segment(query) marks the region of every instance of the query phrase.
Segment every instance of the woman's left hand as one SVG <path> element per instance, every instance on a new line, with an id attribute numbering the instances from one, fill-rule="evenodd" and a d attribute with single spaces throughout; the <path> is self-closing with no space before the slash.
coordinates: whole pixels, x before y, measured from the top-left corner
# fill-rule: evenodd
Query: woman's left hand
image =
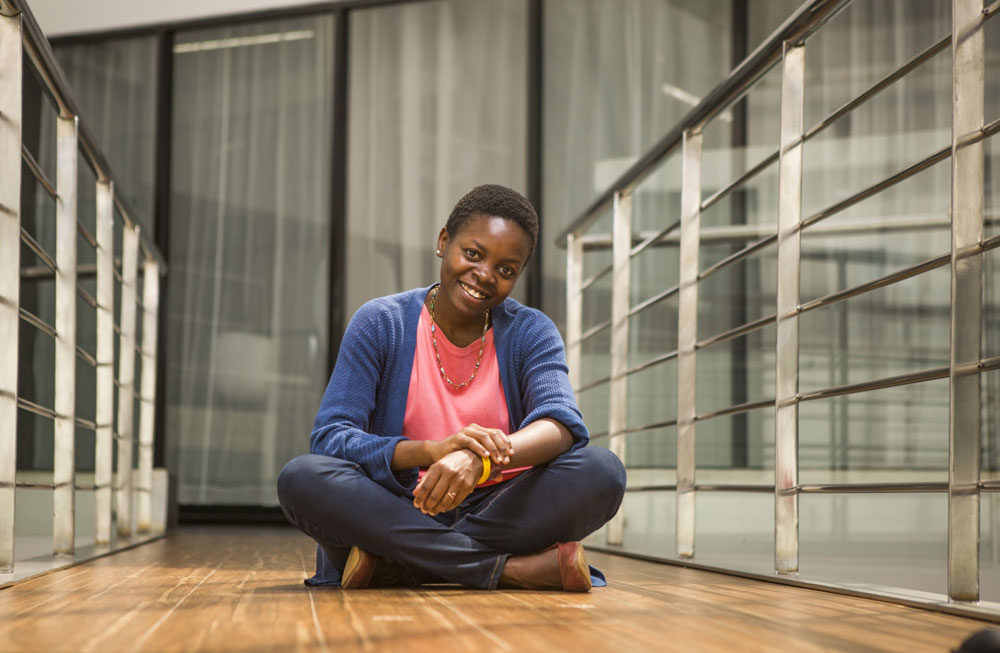
<path id="1" fill-rule="evenodd" d="M 454 509 L 472 492 L 482 474 L 483 464 L 479 455 L 467 449 L 462 449 L 447 454 L 429 467 L 427 472 L 414 490 L 414 507 L 429 515 L 434 515 Z"/>

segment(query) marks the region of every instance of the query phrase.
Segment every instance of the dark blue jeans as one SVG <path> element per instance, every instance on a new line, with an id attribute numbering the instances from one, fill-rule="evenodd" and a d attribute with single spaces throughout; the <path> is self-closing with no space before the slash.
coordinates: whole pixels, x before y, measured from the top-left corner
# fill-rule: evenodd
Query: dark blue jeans
<path id="1" fill-rule="evenodd" d="M 307 454 L 291 460 L 279 475 L 277 487 L 280 504 L 289 521 L 318 542 L 316 584 L 337 585 L 352 545 L 393 561 L 403 569 L 406 583 L 451 582 L 477 588 L 496 588 L 508 556 L 533 553 L 559 542 L 580 540 L 602 526 L 616 513 L 623 497 L 626 479 L 624 466 L 616 456 L 601 447 L 586 447 L 565 453 L 546 464 L 535 467 L 506 482 L 474 490 L 457 509 L 431 517 L 412 506 L 412 495 L 399 496 L 371 480 L 356 464 L 328 456 Z"/>

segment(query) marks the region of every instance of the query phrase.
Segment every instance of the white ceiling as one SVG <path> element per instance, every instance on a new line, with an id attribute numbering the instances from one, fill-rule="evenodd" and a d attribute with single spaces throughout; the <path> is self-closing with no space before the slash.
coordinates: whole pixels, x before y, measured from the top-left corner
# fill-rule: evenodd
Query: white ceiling
<path id="1" fill-rule="evenodd" d="M 42 31 L 49 37 L 72 34 L 112 30 L 139 26 L 288 7 L 315 4 L 314 0 L 90 0 L 26 0 Z"/>

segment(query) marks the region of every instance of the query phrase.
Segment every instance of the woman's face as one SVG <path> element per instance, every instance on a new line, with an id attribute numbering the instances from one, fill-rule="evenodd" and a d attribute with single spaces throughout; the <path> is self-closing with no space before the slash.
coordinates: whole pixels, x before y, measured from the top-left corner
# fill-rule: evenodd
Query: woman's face
<path id="1" fill-rule="evenodd" d="M 478 318 L 488 309 L 497 306 L 508 297 L 529 257 L 531 245 L 529 237 L 522 227 L 514 221 L 500 217 L 477 214 L 469 217 L 451 238 L 443 228 L 438 239 L 438 253 L 442 259 L 440 288 L 437 302 L 446 301 L 457 315 Z"/>

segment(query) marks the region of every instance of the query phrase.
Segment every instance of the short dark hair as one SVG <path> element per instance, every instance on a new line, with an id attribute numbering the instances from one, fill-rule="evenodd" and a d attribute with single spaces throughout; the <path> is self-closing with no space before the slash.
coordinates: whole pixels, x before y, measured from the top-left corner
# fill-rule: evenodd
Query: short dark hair
<path id="1" fill-rule="evenodd" d="M 495 216 L 513 221 L 519 225 L 529 237 L 530 245 L 529 258 L 534 251 L 537 242 L 539 230 L 539 219 L 536 211 L 529 200 L 517 191 L 500 185 L 488 184 L 475 187 L 459 200 L 452 211 L 445 226 L 449 237 L 454 237 L 468 219 L 475 215 Z"/>

